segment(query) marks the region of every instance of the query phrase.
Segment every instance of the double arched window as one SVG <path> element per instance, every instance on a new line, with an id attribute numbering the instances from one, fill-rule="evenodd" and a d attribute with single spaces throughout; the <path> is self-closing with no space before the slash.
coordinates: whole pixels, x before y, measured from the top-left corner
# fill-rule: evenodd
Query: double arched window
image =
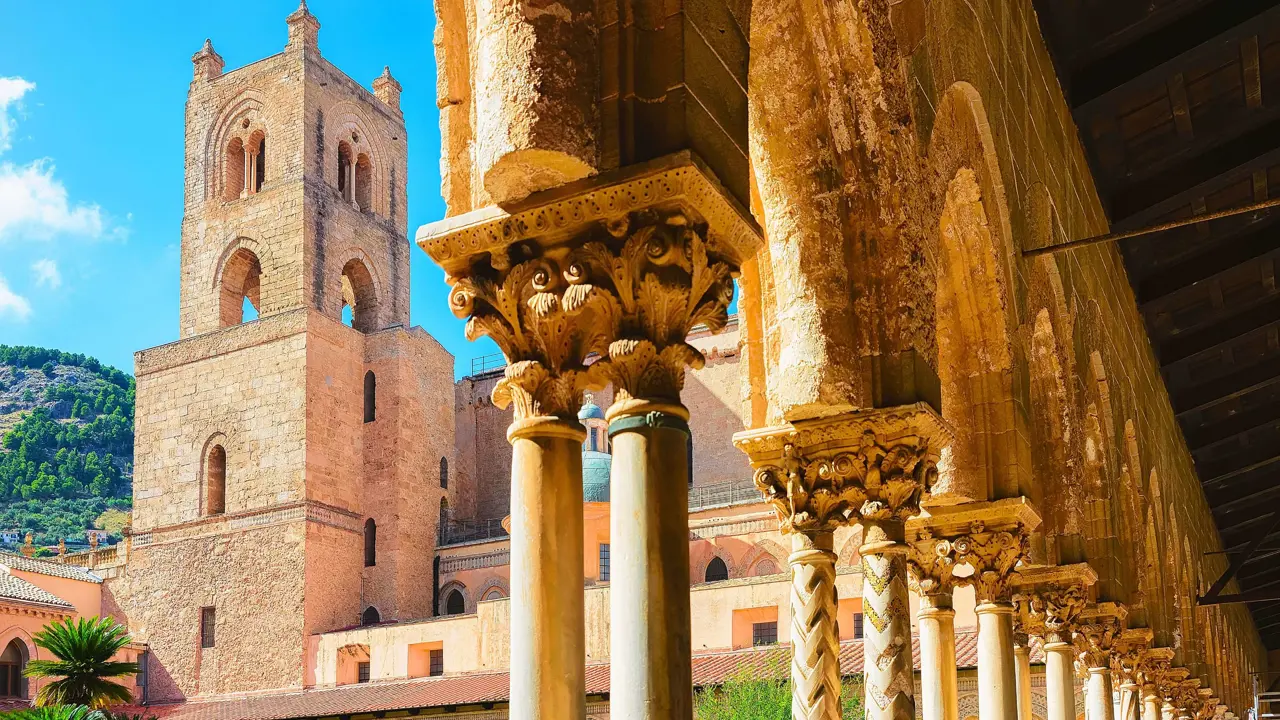
<path id="1" fill-rule="evenodd" d="M 362 211 L 371 211 L 373 202 L 373 164 L 368 150 L 362 145 L 359 132 L 351 131 L 338 143 L 337 160 L 337 187 L 340 197 Z"/>
<path id="2" fill-rule="evenodd" d="M 242 127 L 243 132 L 239 132 L 229 140 L 225 148 L 224 165 L 223 200 L 228 202 L 255 194 L 261 191 L 266 181 L 268 169 L 265 132 L 260 129 L 250 130 L 250 120 L 244 119 Z"/>

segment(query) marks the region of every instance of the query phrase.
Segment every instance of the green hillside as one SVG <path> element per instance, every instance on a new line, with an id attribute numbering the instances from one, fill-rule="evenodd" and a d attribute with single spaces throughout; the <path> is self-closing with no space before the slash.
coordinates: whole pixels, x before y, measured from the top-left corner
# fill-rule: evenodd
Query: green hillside
<path id="1" fill-rule="evenodd" d="M 130 510 L 135 386 L 132 376 L 87 356 L 34 347 L 0 345 L 0 531 L 34 532 L 36 544 L 52 544 L 63 538 L 74 543 L 83 542 L 89 529 L 107 510 Z M 106 528 L 118 532 L 120 512 L 111 512 L 106 519 L 118 519 Z"/>

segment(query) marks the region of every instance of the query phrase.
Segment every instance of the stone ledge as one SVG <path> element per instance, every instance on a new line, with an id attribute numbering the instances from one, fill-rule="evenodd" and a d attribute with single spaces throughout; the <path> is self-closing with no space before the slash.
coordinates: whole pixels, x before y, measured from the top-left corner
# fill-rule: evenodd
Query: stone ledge
<path id="1" fill-rule="evenodd" d="M 273 314 L 245 323 L 186 338 L 135 353 L 135 377 L 139 379 L 147 375 L 276 341 L 307 332 L 309 308 L 302 307 Z"/>
<path id="2" fill-rule="evenodd" d="M 231 514 L 212 516 L 186 523 L 160 527 L 134 534 L 131 538 L 132 547 L 137 548 L 170 543 L 185 540 L 219 536 L 228 533 L 300 521 L 311 522 L 358 534 L 363 532 L 360 516 L 338 508 L 312 501 L 303 501 Z"/>

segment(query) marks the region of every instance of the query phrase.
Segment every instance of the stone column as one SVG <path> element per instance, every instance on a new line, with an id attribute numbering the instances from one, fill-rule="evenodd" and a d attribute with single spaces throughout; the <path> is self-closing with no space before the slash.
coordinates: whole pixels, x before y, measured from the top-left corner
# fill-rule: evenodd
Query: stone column
<path id="1" fill-rule="evenodd" d="M 1087 670 L 1087 696 L 1089 720 L 1115 720 L 1114 697 L 1111 670 L 1113 649 L 1122 639 L 1122 620 L 1127 612 L 1122 606 L 1111 603 L 1102 603 L 1088 609 L 1082 614 L 1081 623 L 1076 636 L 1081 666 Z"/>
<path id="2" fill-rule="evenodd" d="M 1161 720 L 1161 701 L 1158 695 L 1157 689 L 1154 684 L 1147 684 L 1142 686 L 1142 720 Z"/>
<path id="3" fill-rule="evenodd" d="M 834 620 L 836 605 L 829 535 L 838 525 L 859 520 L 864 524 L 863 567 L 864 656 L 868 659 L 865 672 L 867 718 L 913 720 L 915 714 L 910 621 L 908 610 L 906 519 L 919 511 L 919 498 L 936 474 L 936 449 L 945 445 L 947 437 L 937 414 L 922 405 L 884 410 L 868 410 L 739 433 L 733 441 L 751 457 L 756 483 L 775 510 L 783 533 L 804 536 L 794 541 L 792 595 L 793 661 L 792 666 L 793 718 L 840 719 L 838 635 Z"/>
<path id="4" fill-rule="evenodd" d="M 507 432 L 513 447 L 512 471 L 511 560 L 511 717 L 523 720 L 552 720 L 556 718 L 582 718 L 585 714 L 585 623 L 582 570 L 584 558 L 583 533 L 581 444 L 587 433 L 576 420 L 560 416 L 519 417 Z"/>
<path id="5" fill-rule="evenodd" d="M 251 195 L 256 194 L 257 180 L 257 159 L 261 148 L 257 148 L 248 153 L 248 182 L 246 188 L 247 192 Z"/>
<path id="6" fill-rule="evenodd" d="M 1047 720 L 1075 720 L 1075 649 L 1072 642 L 1076 621 L 1086 602 L 1084 590 L 1080 585 L 1072 584 L 1063 586 L 1052 585 L 1039 588 L 1026 595 L 1030 624 L 1044 640 L 1046 683 Z"/>
<path id="7" fill-rule="evenodd" d="M 687 505 L 687 412 L 679 400 L 686 367 L 701 367 L 705 358 L 685 340 L 694 325 L 723 329 L 739 263 L 760 241 L 758 230 L 704 167 L 687 154 L 676 154 L 524 203 L 511 212 L 493 206 L 419 229 L 417 243 L 445 270 L 453 312 L 467 320 L 467 337 L 489 336 L 501 347 L 509 363 L 493 393 L 496 406 L 515 406 L 513 441 L 531 441 L 513 465 L 512 718 L 548 720 L 581 720 L 584 687 L 581 467 L 562 455 L 580 458 L 581 431 L 575 419 L 584 391 L 613 383 L 615 404 L 607 411 L 613 443 L 612 498 L 611 715 L 620 720 L 688 720 L 692 714 Z M 552 540 L 559 544 L 560 565 L 518 575 L 521 554 L 548 563 Z M 560 612 L 535 605 L 563 593 L 565 606 Z M 544 638 L 562 638 L 560 648 L 548 648 Z M 577 698 L 562 710 L 559 698 Z M 538 419 L 527 430 L 519 421 Z M 521 485 L 531 488 L 516 502 Z M 523 633 L 534 643 L 515 641 Z"/>
<path id="8" fill-rule="evenodd" d="M 633 720 L 692 718 L 691 620 L 690 616 L 687 471 L 688 411 L 677 402 L 633 399 L 618 400 L 607 412 L 612 449 L 610 536 L 611 549 L 610 610 L 611 716 Z M 618 387 L 619 397 L 627 398 L 626 388 Z"/>
<path id="9" fill-rule="evenodd" d="M 952 606 L 952 593 L 938 593 L 921 595 L 921 605 L 918 613 L 920 642 L 922 702 L 923 720 L 958 720 L 958 688 L 954 625 L 955 612 Z"/>
<path id="10" fill-rule="evenodd" d="M 252 165 L 250 152 L 247 146 L 242 151 L 244 160 L 243 177 L 243 186 L 240 197 L 245 198 L 249 196 L 251 184 L 251 171 Z"/>
<path id="11" fill-rule="evenodd" d="M 1017 687 L 1018 720 L 1032 720 L 1032 696 L 1030 650 L 1030 641 L 1028 635 L 1019 627 L 1015 616 L 1014 650 L 1015 658 L 1015 671 Z"/>

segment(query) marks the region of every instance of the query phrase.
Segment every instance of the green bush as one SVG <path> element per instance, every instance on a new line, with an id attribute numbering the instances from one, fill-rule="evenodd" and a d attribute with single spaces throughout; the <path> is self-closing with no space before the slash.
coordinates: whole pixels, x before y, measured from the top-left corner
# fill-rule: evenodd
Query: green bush
<path id="1" fill-rule="evenodd" d="M 785 678 L 789 672 L 784 660 L 779 659 L 781 666 L 754 673 L 744 669 L 720 686 L 703 688 L 695 694 L 694 720 L 791 720 L 791 684 Z M 842 685 L 842 710 L 844 720 L 864 720 L 861 676 L 845 679 Z"/>

